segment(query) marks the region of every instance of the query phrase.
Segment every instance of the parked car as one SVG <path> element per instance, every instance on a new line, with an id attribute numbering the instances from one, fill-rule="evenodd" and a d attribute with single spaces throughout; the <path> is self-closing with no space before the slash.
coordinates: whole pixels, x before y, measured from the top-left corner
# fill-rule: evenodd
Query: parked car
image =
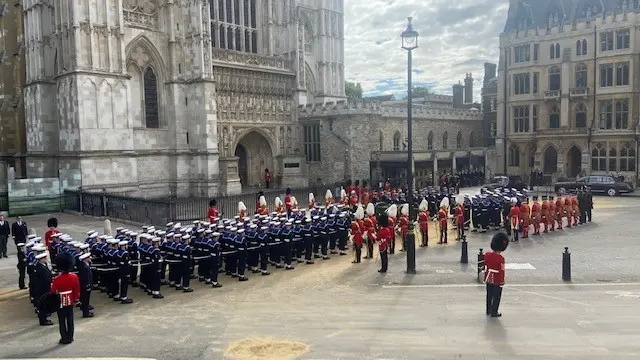
<path id="1" fill-rule="evenodd" d="M 492 191 L 499 187 L 506 188 L 510 188 L 508 189 L 514 188 L 520 191 L 526 188 L 526 186 L 522 180 L 520 176 L 511 175 L 509 176 L 494 176 L 492 183 L 487 186 L 488 191 Z"/>
<path id="2" fill-rule="evenodd" d="M 609 196 L 614 196 L 635 191 L 632 186 L 618 179 L 608 175 L 593 175 L 580 178 L 574 181 L 557 182 L 555 185 L 555 190 L 557 194 L 563 195 L 573 190 L 588 186 L 593 193 L 599 193 L 606 194 Z"/>

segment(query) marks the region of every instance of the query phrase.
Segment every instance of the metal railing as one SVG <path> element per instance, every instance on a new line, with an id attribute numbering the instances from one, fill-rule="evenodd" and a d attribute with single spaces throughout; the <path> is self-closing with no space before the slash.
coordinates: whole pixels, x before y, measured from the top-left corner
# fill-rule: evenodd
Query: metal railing
<path id="1" fill-rule="evenodd" d="M 63 209 L 76 212 L 95 217 L 105 217 L 143 224 L 162 226 L 168 222 L 175 221 L 187 222 L 206 219 L 211 198 L 181 198 L 171 197 L 148 199 L 123 196 L 100 192 L 93 192 L 78 190 L 65 190 L 62 200 Z M 231 218 L 237 214 L 238 203 L 242 200 L 247 208 L 247 214 L 253 214 L 257 210 L 258 192 L 216 197 L 218 209 L 223 217 Z M 304 209 L 308 208 L 308 201 L 309 193 L 314 193 L 316 204 L 324 204 L 326 189 L 331 190 L 336 201 L 340 198 L 339 192 L 340 184 L 332 184 L 330 185 L 320 185 L 296 189 L 292 189 L 292 195 L 296 197 L 300 208 Z M 264 189 L 263 192 L 270 212 L 275 210 L 275 199 L 279 196 L 284 203 L 285 189 Z"/>

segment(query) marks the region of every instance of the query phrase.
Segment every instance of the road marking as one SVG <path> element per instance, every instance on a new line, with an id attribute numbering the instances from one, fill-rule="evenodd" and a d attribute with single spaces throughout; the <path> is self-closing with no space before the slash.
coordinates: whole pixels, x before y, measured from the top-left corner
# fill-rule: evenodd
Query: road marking
<path id="1" fill-rule="evenodd" d="M 573 304 L 584 306 L 591 306 L 588 304 L 584 303 L 567 299 L 562 298 L 548 295 L 535 292 L 522 290 L 514 288 L 513 287 L 513 291 L 541 297 L 554 300 L 561 301 Z"/>
<path id="2" fill-rule="evenodd" d="M 623 298 L 640 299 L 640 292 L 617 291 L 616 291 L 608 291 L 607 294 L 611 295 L 615 295 L 616 298 Z"/>
<path id="3" fill-rule="evenodd" d="M 535 270 L 536 268 L 529 263 L 508 263 L 505 265 L 505 269 L 514 270 Z"/>
<path id="4" fill-rule="evenodd" d="M 437 268 L 436 273 L 445 274 L 450 274 L 454 273 L 454 271 L 450 269 L 438 269 Z"/>
<path id="5" fill-rule="evenodd" d="M 566 283 L 544 284 L 508 284 L 504 287 L 513 288 L 517 288 L 554 287 L 572 288 L 581 287 L 605 287 L 622 286 L 620 287 L 629 286 L 640 287 L 640 282 L 630 283 L 617 283 L 614 282 L 610 283 Z M 467 288 L 484 287 L 484 284 L 433 284 L 411 285 L 392 285 L 368 284 L 371 286 L 379 286 L 390 289 L 397 288 Z"/>

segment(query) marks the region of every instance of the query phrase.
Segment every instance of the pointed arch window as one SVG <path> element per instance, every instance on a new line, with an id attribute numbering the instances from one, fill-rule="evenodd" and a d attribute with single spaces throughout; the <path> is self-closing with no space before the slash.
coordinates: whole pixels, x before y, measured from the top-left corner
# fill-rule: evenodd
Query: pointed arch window
<path id="1" fill-rule="evenodd" d="M 469 135 L 469 147 L 471 148 L 475 147 L 476 142 L 474 138 L 475 136 L 475 132 L 473 131 L 471 131 Z"/>
<path id="2" fill-rule="evenodd" d="M 442 147 L 445 151 L 448 147 L 448 133 L 446 132 L 444 132 L 442 139 Z"/>
<path id="3" fill-rule="evenodd" d="M 520 165 L 520 151 L 518 146 L 513 144 L 509 147 L 508 158 L 509 167 L 510 166 L 515 167 L 519 167 Z"/>
<path id="4" fill-rule="evenodd" d="M 610 146 L 609 151 L 608 167 L 608 171 L 617 171 L 617 152 L 616 143 L 612 143 Z"/>
<path id="5" fill-rule="evenodd" d="M 429 150 L 433 150 L 433 133 L 431 130 L 428 135 L 427 142 L 427 149 Z"/>
<path id="6" fill-rule="evenodd" d="M 560 127 L 560 110 L 557 104 L 552 104 L 550 109 L 549 116 L 549 128 L 552 129 L 556 129 Z"/>
<path id="7" fill-rule="evenodd" d="M 582 39 L 584 40 L 578 40 L 576 43 L 576 55 L 578 56 L 587 55 L 587 43 L 586 39 Z"/>
<path id="8" fill-rule="evenodd" d="M 384 138 L 383 133 L 380 129 L 379 134 L 379 151 L 383 151 L 384 147 Z"/>
<path id="9" fill-rule="evenodd" d="M 556 66 L 553 66 L 549 71 L 549 90 L 552 91 L 556 91 L 561 89 L 561 72 L 560 67 Z"/>
<path id="10" fill-rule="evenodd" d="M 152 67 L 148 67 L 144 73 L 143 81 L 144 95 L 144 110 L 146 126 L 148 128 L 159 128 L 158 94 L 158 84 L 156 75 Z"/>
<path id="11" fill-rule="evenodd" d="M 575 77 L 576 87 L 579 88 L 586 88 L 587 86 L 587 68 L 586 64 L 582 63 L 580 63 L 576 66 L 575 71 Z"/>
<path id="12" fill-rule="evenodd" d="M 560 47 L 559 43 L 554 44 L 550 45 L 550 59 L 556 59 L 560 58 Z"/>
<path id="13" fill-rule="evenodd" d="M 462 133 L 459 131 L 456 138 L 456 149 L 459 149 L 463 147 L 463 144 Z"/>
<path id="14" fill-rule="evenodd" d="M 575 113 L 575 127 L 578 128 L 584 128 L 586 127 L 587 115 L 587 111 L 586 107 L 584 103 L 580 103 L 576 106 Z"/>
<path id="15" fill-rule="evenodd" d="M 213 41 L 212 40 L 213 47 L 244 52 L 257 53 L 258 51 L 256 32 L 258 28 L 256 22 L 257 13 L 256 0 L 209 0 L 211 25 Z"/>
<path id="16" fill-rule="evenodd" d="M 606 149 L 604 143 L 596 143 L 595 147 L 592 150 L 591 156 L 592 158 L 592 171 L 606 171 Z"/>
<path id="17" fill-rule="evenodd" d="M 400 132 L 397 131 L 394 135 L 393 140 L 393 151 L 399 151 L 400 149 L 401 136 Z"/>
<path id="18" fill-rule="evenodd" d="M 636 165 L 636 152 L 634 148 L 630 142 L 622 143 L 620 150 L 620 162 L 619 171 L 635 171 Z"/>

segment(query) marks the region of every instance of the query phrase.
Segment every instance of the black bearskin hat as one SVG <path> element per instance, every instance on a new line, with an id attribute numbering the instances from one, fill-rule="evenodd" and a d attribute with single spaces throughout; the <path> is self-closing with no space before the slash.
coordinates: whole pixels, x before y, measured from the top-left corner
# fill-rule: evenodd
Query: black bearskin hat
<path id="1" fill-rule="evenodd" d="M 210 207 L 214 207 L 218 204 L 217 203 L 216 199 L 211 199 L 213 200 L 210 200 L 209 205 Z"/>
<path id="2" fill-rule="evenodd" d="M 347 181 L 346 179 L 346 184 L 347 186 L 351 186 L 352 184 L 352 182 L 349 178 Z"/>
<path id="3" fill-rule="evenodd" d="M 286 194 L 289 195 L 291 194 L 291 189 L 290 188 L 286 188 Z"/>
<path id="4" fill-rule="evenodd" d="M 360 182 L 360 180 L 355 180 L 355 186 L 359 186 Z"/>
<path id="5" fill-rule="evenodd" d="M 54 228 L 58 227 L 58 222 L 57 218 L 49 218 L 47 222 L 47 227 L 54 227 Z"/>
<path id="6" fill-rule="evenodd" d="M 533 196 L 532 199 L 534 201 L 538 201 L 538 196 Z"/>
<path id="7" fill-rule="evenodd" d="M 367 187 L 368 186 L 368 182 L 365 180 L 363 180 L 363 184 L 362 185 L 363 187 Z"/>
<path id="8" fill-rule="evenodd" d="M 388 215 L 385 212 L 377 217 L 377 222 L 380 227 L 388 227 L 389 225 Z"/>
<path id="9" fill-rule="evenodd" d="M 58 255 L 57 255 L 55 259 L 55 263 L 59 271 L 64 272 L 68 272 L 72 271 L 75 264 L 75 258 L 71 255 L 67 253 L 62 253 Z"/>
<path id="10" fill-rule="evenodd" d="M 491 243 L 491 249 L 494 251 L 498 251 L 500 252 L 505 251 L 509 243 L 509 239 L 507 235 L 507 234 L 500 232 L 493 236 Z"/>

